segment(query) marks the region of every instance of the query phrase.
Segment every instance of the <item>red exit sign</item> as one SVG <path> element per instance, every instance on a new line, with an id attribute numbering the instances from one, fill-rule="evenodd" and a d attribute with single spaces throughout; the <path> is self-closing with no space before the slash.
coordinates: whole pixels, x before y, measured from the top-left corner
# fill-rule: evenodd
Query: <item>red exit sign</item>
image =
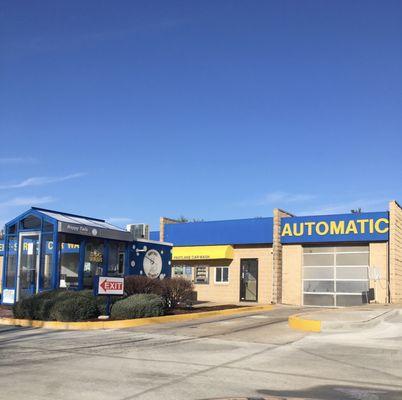
<path id="1" fill-rule="evenodd" d="M 98 286 L 98 294 L 101 295 L 123 295 L 124 293 L 124 278 L 108 277 L 99 277 Z"/>

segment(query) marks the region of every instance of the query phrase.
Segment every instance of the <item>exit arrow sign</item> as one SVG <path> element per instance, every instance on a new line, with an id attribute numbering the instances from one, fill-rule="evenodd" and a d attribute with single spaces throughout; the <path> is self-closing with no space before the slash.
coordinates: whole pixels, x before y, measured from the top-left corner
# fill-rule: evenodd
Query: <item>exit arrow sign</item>
<path id="1" fill-rule="evenodd" d="M 124 278 L 108 277 L 99 277 L 98 286 L 98 294 L 101 295 L 123 295 L 124 293 Z"/>

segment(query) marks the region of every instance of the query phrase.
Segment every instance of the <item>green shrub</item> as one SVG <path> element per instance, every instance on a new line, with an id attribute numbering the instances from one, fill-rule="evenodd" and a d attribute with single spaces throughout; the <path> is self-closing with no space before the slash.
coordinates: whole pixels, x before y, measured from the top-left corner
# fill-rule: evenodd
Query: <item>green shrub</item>
<path id="1" fill-rule="evenodd" d="M 172 278 L 167 278 L 161 281 L 162 287 L 162 295 L 166 308 L 170 310 L 175 309 L 178 305 L 186 302 L 193 298 L 193 294 L 194 288 L 192 282 L 187 279 L 180 277 L 176 277 Z"/>
<path id="2" fill-rule="evenodd" d="M 160 316 L 164 314 L 164 304 L 163 299 L 159 296 L 155 294 L 135 294 L 127 298 L 116 302 L 112 307 L 111 312 L 111 317 L 114 319 L 128 319 L 148 317 Z"/>
<path id="3" fill-rule="evenodd" d="M 31 297 L 20 300 L 17 303 L 13 305 L 13 314 L 15 318 L 20 319 L 32 319 L 33 315 L 33 299 L 34 298 Z"/>
<path id="4" fill-rule="evenodd" d="M 50 310 L 49 316 L 51 320 L 64 321 L 80 321 L 87 320 L 95 318 L 99 316 L 99 311 L 97 303 L 94 297 L 91 298 L 87 296 L 83 295 L 79 295 L 72 297 L 63 299 L 60 301 L 56 301 Z"/>
<path id="5" fill-rule="evenodd" d="M 127 296 L 131 296 L 135 294 L 156 294 L 160 295 L 162 292 L 162 285 L 160 279 L 152 279 L 146 276 L 142 275 L 134 275 L 130 276 L 126 276 L 124 282 L 124 286 L 125 292 Z"/>
<path id="6" fill-rule="evenodd" d="M 58 290 L 42 292 L 28 298 L 22 299 L 14 305 L 13 310 L 14 316 L 18 318 L 40 320 L 51 320 L 70 321 L 88 319 L 96 317 L 101 313 L 102 307 L 102 303 L 106 304 L 105 299 L 99 299 L 94 297 L 91 291 L 69 291 L 60 289 Z M 83 310 L 73 311 L 78 303 Z M 62 309 L 65 302 L 67 308 L 64 316 Z M 76 317 L 81 319 L 69 319 Z M 95 304 L 96 313 L 94 310 Z M 89 315 L 87 319 L 86 316 Z"/>

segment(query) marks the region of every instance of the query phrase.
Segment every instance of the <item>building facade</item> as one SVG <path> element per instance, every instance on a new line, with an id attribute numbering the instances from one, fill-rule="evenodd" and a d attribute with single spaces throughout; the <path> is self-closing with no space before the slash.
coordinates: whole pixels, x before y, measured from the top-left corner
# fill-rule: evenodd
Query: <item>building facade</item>
<path id="1" fill-rule="evenodd" d="M 1 293 L 1 304 L 12 304 L 20 299 L 42 291 L 63 288 L 75 290 L 92 289 L 97 276 L 123 276 L 135 274 L 144 274 L 153 278 L 163 278 L 171 274 L 171 244 L 162 242 L 142 239 L 133 240 L 132 233 L 108 223 L 104 220 L 38 208 L 32 208 L 6 224 L 4 240 L 0 241 Z"/>
<path id="2" fill-rule="evenodd" d="M 330 307 L 359 305 L 371 302 L 384 304 L 402 302 L 402 209 L 397 202 L 391 201 L 387 211 L 371 213 L 357 213 L 315 216 L 295 216 L 283 210 L 275 209 L 272 218 L 258 218 L 238 220 L 180 223 L 171 219 L 161 218 L 160 239 L 173 242 L 172 273 L 193 280 L 199 300 L 233 303 L 244 301 L 263 303 L 280 303 L 294 305 L 325 306 Z"/>

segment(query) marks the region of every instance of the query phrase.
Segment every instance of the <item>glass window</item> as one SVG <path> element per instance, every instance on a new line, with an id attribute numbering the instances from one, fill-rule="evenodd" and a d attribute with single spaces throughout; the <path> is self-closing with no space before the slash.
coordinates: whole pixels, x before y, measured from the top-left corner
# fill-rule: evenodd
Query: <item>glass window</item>
<path id="1" fill-rule="evenodd" d="M 304 257 L 304 265 L 307 266 L 330 266 L 334 265 L 334 255 L 332 254 L 305 254 Z"/>
<path id="2" fill-rule="evenodd" d="M 368 268 L 366 267 L 339 267 L 337 268 L 336 269 L 336 275 L 337 279 L 368 279 Z"/>
<path id="3" fill-rule="evenodd" d="M 368 281 L 337 281 L 336 283 L 337 293 L 361 293 L 367 291 L 368 291 L 369 287 L 368 286 Z"/>
<path id="4" fill-rule="evenodd" d="M 124 273 L 125 255 L 125 247 L 124 243 L 112 242 L 109 243 L 108 268 L 108 276 L 119 276 Z"/>
<path id="5" fill-rule="evenodd" d="M 333 279 L 334 277 L 334 268 L 332 267 L 305 267 L 304 270 L 304 279 Z"/>
<path id="6" fill-rule="evenodd" d="M 3 270 L 4 259 L 3 255 L 0 255 L 0 290 L 1 290 Z"/>
<path id="7" fill-rule="evenodd" d="M 304 247 L 303 252 L 305 253 L 303 254 L 320 253 L 328 253 L 332 254 L 334 251 L 334 247 Z"/>
<path id="8" fill-rule="evenodd" d="M 93 288 L 93 281 L 95 276 L 102 275 L 103 271 L 104 251 L 104 242 L 101 240 L 92 240 L 86 244 L 85 252 L 84 275 L 84 288 Z"/>
<path id="9" fill-rule="evenodd" d="M 340 253 L 347 252 L 347 253 L 354 252 L 364 252 L 368 253 L 369 251 L 369 247 L 367 246 L 348 246 L 346 247 L 336 247 L 335 249 L 336 253 Z"/>
<path id="10" fill-rule="evenodd" d="M 350 266 L 357 265 L 368 265 L 369 263 L 369 253 L 350 253 L 348 254 L 337 254 L 336 257 L 336 264 L 339 265 L 352 265 Z"/>
<path id="11" fill-rule="evenodd" d="M 332 281 L 304 281 L 304 291 L 307 292 L 334 292 L 334 282 Z"/>
<path id="12" fill-rule="evenodd" d="M 77 243 L 72 243 L 62 242 L 60 245 L 60 288 L 70 287 L 74 288 L 78 287 L 79 282 L 78 278 L 78 274 L 80 261 L 80 245 Z"/>
<path id="13" fill-rule="evenodd" d="M 8 242 L 7 268 L 6 273 L 6 277 L 5 284 L 6 288 L 15 288 L 15 281 L 17 266 L 18 254 L 18 239 L 15 237 L 9 237 Z"/>
<path id="14" fill-rule="evenodd" d="M 33 215 L 29 215 L 21 221 L 21 229 L 35 229 L 40 230 L 41 228 L 41 219 Z"/>
<path id="15" fill-rule="evenodd" d="M 218 283 L 227 283 L 229 280 L 229 268 L 227 267 L 216 267 L 215 270 L 215 282 Z"/>
<path id="16" fill-rule="evenodd" d="M 360 305 L 368 301 L 361 296 L 363 295 L 338 295 L 337 294 L 336 299 L 337 306 L 345 307 L 348 306 L 355 306 Z"/>
<path id="17" fill-rule="evenodd" d="M 208 284 L 209 280 L 209 267 L 207 266 L 196 266 L 195 269 L 195 274 L 194 283 L 199 284 Z"/>
<path id="18" fill-rule="evenodd" d="M 43 235 L 42 238 L 41 261 L 41 269 L 40 276 L 41 288 L 48 289 L 52 288 L 52 279 L 53 275 L 52 274 L 53 270 L 52 266 L 53 262 L 53 239 L 52 235 Z"/>
<path id="19" fill-rule="evenodd" d="M 43 227 L 43 232 L 52 232 L 54 228 L 53 224 L 49 222 L 45 221 L 44 220 Z"/>
<path id="20" fill-rule="evenodd" d="M 187 279 L 192 281 L 193 269 L 191 266 L 182 265 L 177 265 L 173 267 L 173 274 L 176 276 L 182 277 Z"/>
<path id="21" fill-rule="evenodd" d="M 114 242 L 110 242 L 109 244 L 108 263 L 108 275 L 111 276 L 118 275 L 119 273 L 118 268 L 119 270 L 119 256 L 118 252 L 119 248 L 118 243 Z"/>
<path id="22" fill-rule="evenodd" d="M 319 306 L 327 306 L 329 307 L 334 306 L 334 295 L 316 294 L 304 294 L 304 305 Z"/>
<path id="23" fill-rule="evenodd" d="M 11 225 L 9 228 L 8 226 L 7 233 L 10 234 L 15 234 L 17 231 L 17 224 L 15 224 Z"/>

